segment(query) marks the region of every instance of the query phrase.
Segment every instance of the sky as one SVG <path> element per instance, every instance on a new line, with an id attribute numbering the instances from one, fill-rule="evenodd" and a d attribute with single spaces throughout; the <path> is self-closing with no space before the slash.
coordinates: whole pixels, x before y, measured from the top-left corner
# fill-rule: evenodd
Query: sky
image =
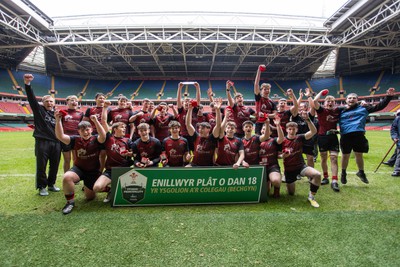
<path id="1" fill-rule="evenodd" d="M 236 1 L 228 0 L 202 0 L 200 1 L 164 0 L 139 1 L 127 0 L 101 1 L 97 0 L 57 0 L 29 0 L 47 15 L 51 17 L 81 15 L 106 14 L 115 13 L 144 12 L 179 11 L 203 11 L 238 12 L 253 13 L 276 14 L 308 16 L 315 17 L 328 18 L 344 4 L 349 0 L 345 0 L 264 0 Z"/>

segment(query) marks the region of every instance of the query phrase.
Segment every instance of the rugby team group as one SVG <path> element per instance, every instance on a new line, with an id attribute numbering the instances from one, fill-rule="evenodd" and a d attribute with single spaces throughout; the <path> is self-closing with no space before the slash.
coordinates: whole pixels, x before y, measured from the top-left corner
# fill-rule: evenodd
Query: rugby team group
<path id="1" fill-rule="evenodd" d="M 112 107 L 105 94 L 99 93 L 95 96 L 96 105 L 87 109 L 85 113 L 80 111 L 78 97 L 72 94 L 66 98 L 67 109 L 56 109 L 54 97 L 47 95 L 43 96 L 40 104 L 30 86 L 35 77 L 31 74 L 25 74 L 24 79 L 26 94 L 34 116 L 34 128 L 36 167 L 36 186 L 40 196 L 47 196 L 50 191 L 56 192 L 61 190 L 56 186 L 57 173 L 62 153 L 64 159 L 62 188 L 67 202 L 62 209 L 63 214 L 70 214 L 75 206 L 75 185 L 83 179 L 83 190 L 87 200 L 95 199 L 97 192 L 109 192 L 103 202 L 110 201 L 111 172 L 113 167 L 153 168 L 162 167 L 229 166 L 234 168 L 264 165 L 268 187 L 268 194 L 279 199 L 281 183 L 285 183 L 289 195 L 295 194 L 295 181 L 307 176 L 309 183 L 308 200 L 313 207 L 320 207 L 315 197 L 320 186 L 330 184 L 335 193 L 340 191 L 338 179 L 339 168 L 338 153 L 342 151 L 340 184 L 347 184 L 347 167 L 353 150 L 358 170 L 357 175 L 363 183 L 369 183 L 364 170 L 363 154 L 368 153 L 369 147 L 365 134 L 365 126 L 369 113 L 378 111 L 386 107 L 394 95 L 394 88 L 389 88 L 384 98 L 376 105 L 360 104 L 355 93 L 347 94 L 345 106 L 337 106 L 334 98 L 326 88 L 317 93 L 308 88 L 300 90 L 297 98 L 292 88 L 286 91 L 287 98 L 282 98 L 275 102 L 270 98 L 271 84 L 259 82 L 265 68 L 264 64 L 257 67 L 254 85 L 255 109 L 245 105 L 243 95 L 237 91 L 232 95 L 234 82 L 226 81 L 226 97 L 227 103 L 224 107 L 222 98 L 216 98 L 211 88 L 207 89 L 209 113 L 201 103 L 201 90 L 198 82 L 180 82 L 178 86 L 176 105 L 162 102 L 156 106 L 150 99 L 143 99 L 139 110 L 134 111 L 132 102 L 122 94 L 118 98 L 118 107 Z M 196 90 L 196 98 L 190 99 L 182 93 L 182 88 L 192 83 Z M 316 150 L 319 151 L 322 173 L 314 168 Z M 280 168 L 280 157 L 283 163 L 283 173 Z M 338 137 L 338 124 L 340 131 L 340 141 Z M 289 107 L 288 100 L 292 103 Z"/>

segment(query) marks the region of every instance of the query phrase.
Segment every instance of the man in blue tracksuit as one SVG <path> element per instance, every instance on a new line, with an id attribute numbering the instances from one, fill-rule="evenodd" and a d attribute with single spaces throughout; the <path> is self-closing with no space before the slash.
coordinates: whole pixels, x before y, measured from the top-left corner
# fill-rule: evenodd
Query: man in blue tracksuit
<path id="1" fill-rule="evenodd" d="M 347 96 L 346 101 L 346 106 L 340 108 L 340 114 L 339 123 L 341 135 L 340 144 L 342 154 L 342 158 L 341 165 L 342 163 L 341 184 L 347 184 L 347 175 L 346 171 L 351 153 L 353 149 L 357 166 L 359 170 L 356 175 L 360 178 L 362 182 L 368 184 L 369 182 L 364 171 L 364 166 L 363 153 L 368 153 L 369 148 L 368 141 L 365 136 L 365 127 L 368 114 L 374 112 L 381 110 L 387 106 L 394 95 L 395 89 L 390 87 L 387 91 L 387 96 L 376 105 L 362 106 L 358 104 L 358 98 L 357 94 L 352 93 Z"/>

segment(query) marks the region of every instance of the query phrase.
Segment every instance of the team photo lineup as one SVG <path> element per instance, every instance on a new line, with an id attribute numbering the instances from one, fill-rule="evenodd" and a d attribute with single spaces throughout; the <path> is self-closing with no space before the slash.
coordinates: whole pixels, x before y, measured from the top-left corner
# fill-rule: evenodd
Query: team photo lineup
<path id="1" fill-rule="evenodd" d="M 58 168 L 63 154 L 63 171 L 62 190 L 67 201 L 62 210 L 63 214 L 70 214 L 75 206 L 75 187 L 82 179 L 84 195 L 87 200 L 93 200 L 98 192 L 107 192 L 104 202 L 110 201 L 112 167 L 154 168 L 163 167 L 202 167 L 223 166 L 235 169 L 253 166 L 263 166 L 266 175 L 268 196 L 279 199 L 281 187 L 285 183 L 288 195 L 295 195 L 295 182 L 305 176 L 309 182 L 309 192 L 307 199 L 312 207 L 320 207 L 315 197 L 320 186 L 330 184 L 333 191 L 340 192 L 339 181 L 339 169 L 341 185 L 347 183 L 347 168 L 352 150 L 358 170 L 356 174 L 363 183 L 369 183 L 364 167 L 363 154 L 369 151 L 368 141 L 364 135 L 368 114 L 385 108 L 396 93 L 394 88 L 387 89 L 385 97 L 375 106 L 359 101 L 356 93 L 347 94 L 345 105 L 337 106 L 334 98 L 326 88 L 317 93 L 308 88 L 299 90 L 287 89 L 285 96 L 276 103 L 270 98 L 272 88 L 270 83 L 260 83 L 262 73 L 266 71 L 265 65 L 259 65 L 256 71 L 254 85 L 255 109 L 245 105 L 242 93 L 231 90 L 235 82 L 227 80 L 226 85 L 226 98 L 216 98 L 211 87 L 207 91 L 209 113 L 201 102 L 201 88 L 198 82 L 178 82 L 176 105 L 162 102 L 156 106 L 150 99 L 143 99 L 139 110 L 134 111 L 132 102 L 124 95 L 118 95 L 118 107 L 112 106 L 104 93 L 96 93 L 95 106 L 87 109 L 85 113 L 79 111 L 79 98 L 74 94 L 66 98 L 67 109 L 58 109 L 55 105 L 55 99 L 49 95 L 43 96 L 40 105 L 34 93 L 35 82 L 33 74 L 25 74 L 24 79 L 26 94 L 34 115 L 34 128 L 36 167 L 36 187 L 40 196 L 48 196 L 48 191 L 57 192 L 61 190 L 56 185 Z M 191 99 L 181 93 L 184 86 L 195 86 L 196 97 Z M 319 153 L 322 166 L 315 166 L 315 159 Z M 337 163 L 340 150 L 342 152 L 341 163 Z"/>

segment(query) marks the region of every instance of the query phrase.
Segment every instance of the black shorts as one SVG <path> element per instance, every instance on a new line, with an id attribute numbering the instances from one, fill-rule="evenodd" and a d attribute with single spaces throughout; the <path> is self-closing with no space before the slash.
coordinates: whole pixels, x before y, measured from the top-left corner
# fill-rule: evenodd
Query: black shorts
<path id="1" fill-rule="evenodd" d="M 103 173 L 102 175 L 106 176 L 107 178 L 111 179 L 111 169 L 106 169 Z"/>
<path id="2" fill-rule="evenodd" d="M 303 154 L 314 156 L 314 147 L 312 146 L 303 146 Z"/>
<path id="3" fill-rule="evenodd" d="M 321 152 L 334 151 L 339 152 L 339 143 L 338 138 L 336 134 L 331 134 L 333 135 L 319 135 L 318 137 L 318 141 L 319 151 Z"/>
<path id="4" fill-rule="evenodd" d="M 84 185 L 91 190 L 93 190 L 93 187 L 95 183 L 101 174 L 100 171 L 92 171 L 90 172 L 81 170 L 81 169 L 75 166 L 74 166 L 68 171 L 71 171 L 75 173 L 79 176 L 80 180 L 82 180 L 84 181 Z"/>
<path id="5" fill-rule="evenodd" d="M 268 182 L 269 179 L 269 174 L 273 172 L 281 173 L 280 168 L 281 167 L 277 164 L 273 164 L 275 165 L 269 165 L 265 166 L 265 170 L 267 179 Z"/>
<path id="6" fill-rule="evenodd" d="M 288 184 L 290 184 L 297 181 L 297 176 L 300 175 L 303 170 L 309 166 L 306 165 L 302 165 L 304 166 L 298 169 L 299 170 L 291 171 L 286 171 L 284 172 L 285 178 L 285 182 Z"/>
<path id="7" fill-rule="evenodd" d="M 342 135 L 341 136 L 340 143 L 340 147 L 343 154 L 350 154 L 353 149 L 354 152 L 363 153 L 368 153 L 369 149 L 369 145 L 368 141 L 365 136 L 365 132 L 353 132 L 355 133 L 350 133 Z"/>
<path id="8" fill-rule="evenodd" d="M 61 151 L 64 152 L 68 152 L 72 150 L 71 142 L 69 145 L 67 145 L 62 142 L 60 142 L 61 146 Z"/>

